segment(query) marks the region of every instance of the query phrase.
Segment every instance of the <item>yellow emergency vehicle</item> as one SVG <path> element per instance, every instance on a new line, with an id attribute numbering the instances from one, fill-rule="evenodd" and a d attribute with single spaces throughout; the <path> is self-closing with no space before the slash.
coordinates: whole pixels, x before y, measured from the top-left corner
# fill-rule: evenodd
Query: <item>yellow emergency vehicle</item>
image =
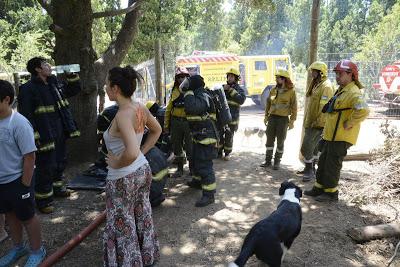
<path id="1" fill-rule="evenodd" d="M 293 81 L 291 63 L 289 55 L 257 55 L 255 56 L 239 56 L 240 62 L 239 68 L 241 75 L 241 79 L 239 83 L 245 90 L 247 96 L 251 98 L 257 105 L 260 105 L 264 108 L 270 89 L 276 84 L 275 77 L 276 69 L 287 69 Z"/>
<path id="2" fill-rule="evenodd" d="M 224 54 L 219 52 L 205 51 L 196 51 L 190 56 L 183 56 L 177 57 L 176 62 L 176 66 L 186 67 L 191 75 L 198 74 L 202 76 L 207 87 L 212 88 L 218 85 L 226 83 L 226 70 L 232 67 L 239 69 L 239 56 L 232 54 Z"/>
<path id="3" fill-rule="evenodd" d="M 281 68 L 288 70 L 293 81 L 290 55 L 268 55 L 246 56 L 238 56 L 234 54 L 226 54 L 222 52 L 214 51 L 195 51 L 189 56 L 180 56 L 176 58 L 176 66 L 186 67 L 191 75 L 196 74 L 203 76 L 205 83 L 209 88 L 226 83 L 226 71 L 232 67 L 240 70 L 240 79 L 239 83 L 245 91 L 247 97 L 251 98 L 253 102 L 265 109 L 265 104 L 270 90 L 275 84 L 275 70 Z"/>

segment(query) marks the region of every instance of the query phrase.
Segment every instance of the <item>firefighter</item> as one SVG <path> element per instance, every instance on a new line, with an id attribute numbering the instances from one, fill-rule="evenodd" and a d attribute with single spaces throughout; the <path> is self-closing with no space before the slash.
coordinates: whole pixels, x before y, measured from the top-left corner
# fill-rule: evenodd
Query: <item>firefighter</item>
<path id="1" fill-rule="evenodd" d="M 305 191 L 305 195 L 312 196 L 318 201 L 327 202 L 334 201 L 338 201 L 338 184 L 343 160 L 347 153 L 348 148 L 356 143 L 360 128 L 361 122 L 369 115 L 369 110 L 360 90 L 363 87 L 359 81 L 358 74 L 358 69 L 355 63 L 348 60 L 341 60 L 335 67 L 336 81 L 339 87 L 333 96 L 324 107 L 322 112 L 326 113 L 326 121 L 323 132 L 322 152 L 319 159 L 318 168 L 316 174 L 316 181 L 311 190 Z"/>
<path id="2" fill-rule="evenodd" d="M 233 145 L 233 140 L 234 134 L 238 129 L 239 120 L 240 114 L 240 106 L 245 102 L 246 98 L 245 91 L 239 86 L 238 82 L 240 78 L 240 72 L 235 68 L 230 68 L 226 73 L 227 83 L 223 85 L 223 87 L 228 104 L 232 119 L 228 126 L 229 127 L 224 127 L 220 133 L 220 139 L 218 157 L 222 157 L 224 152 L 223 160 L 229 160 Z"/>
<path id="3" fill-rule="evenodd" d="M 216 127 L 216 112 L 214 104 L 204 87 L 205 85 L 203 79 L 200 75 L 195 75 L 184 80 L 180 86 L 180 90 L 184 93 L 184 106 L 186 114 L 193 140 L 193 149 L 192 153 L 193 169 L 193 173 L 192 180 L 187 183 L 191 188 L 202 189 L 202 198 L 196 202 L 195 207 L 203 207 L 215 202 L 214 195 L 216 191 L 216 183 L 215 174 L 213 168 L 213 160 L 217 155 L 218 133 Z"/>
<path id="4" fill-rule="evenodd" d="M 56 76 L 51 74 L 51 66 L 44 58 L 34 57 L 27 62 L 27 69 L 31 75 L 31 79 L 20 87 L 18 99 L 18 106 L 19 112 L 25 116 L 33 126 L 35 133 L 35 138 L 38 149 L 36 160 L 35 179 L 35 198 L 39 211 L 43 213 L 50 213 L 54 211 L 53 203 L 53 196 L 63 197 L 67 197 L 71 194 L 65 187 L 63 179 L 63 172 L 66 166 L 66 149 L 65 142 L 67 138 L 79 137 L 80 133 L 75 123 L 66 98 L 71 97 L 79 93 L 81 89 L 79 75 L 70 73 L 66 75 L 66 81 L 59 81 Z"/>
<path id="5" fill-rule="evenodd" d="M 267 141 L 266 142 L 266 152 L 265 161 L 259 166 L 264 167 L 270 167 L 273 154 L 275 139 L 277 139 L 277 145 L 274 157 L 274 162 L 273 169 L 277 171 L 280 167 L 280 163 L 284 150 L 284 143 L 288 129 L 292 129 L 297 116 L 297 103 L 295 90 L 288 71 L 284 69 L 278 69 L 275 75 L 276 79 L 276 86 L 271 89 L 266 105 L 264 123 L 266 126 Z"/>
<path id="6" fill-rule="evenodd" d="M 303 127 L 306 129 L 301 147 L 301 152 L 304 158 L 305 168 L 301 171 L 297 172 L 298 174 L 302 174 L 304 182 L 310 181 L 314 176 L 315 166 L 318 160 L 318 144 L 321 139 L 321 137 L 325 122 L 325 114 L 321 112 L 323 107 L 333 95 L 333 86 L 327 76 L 328 69 L 326 64 L 322 62 L 316 61 L 310 65 L 309 70 L 311 72 L 312 80 L 305 95 L 308 99 L 308 104 L 305 111 Z"/>
<path id="7" fill-rule="evenodd" d="M 189 77 L 189 73 L 187 69 L 183 67 L 177 67 L 175 74 L 175 80 L 169 101 L 166 108 L 164 126 L 164 132 L 171 135 L 171 139 L 174 155 L 175 153 L 175 161 L 177 165 L 177 171 L 171 176 L 175 178 L 183 176 L 183 167 L 186 160 L 184 150 L 185 150 L 187 160 L 188 158 L 190 172 L 192 172 L 192 164 L 191 160 L 192 150 L 192 139 L 184 107 L 184 95 L 179 90 L 179 86 L 186 77 Z"/>
<path id="8" fill-rule="evenodd" d="M 154 101 L 150 101 L 152 100 L 146 102 L 146 106 L 154 117 L 156 118 L 162 128 L 164 128 L 165 113 L 165 109 L 164 107 L 160 107 L 160 105 Z"/>

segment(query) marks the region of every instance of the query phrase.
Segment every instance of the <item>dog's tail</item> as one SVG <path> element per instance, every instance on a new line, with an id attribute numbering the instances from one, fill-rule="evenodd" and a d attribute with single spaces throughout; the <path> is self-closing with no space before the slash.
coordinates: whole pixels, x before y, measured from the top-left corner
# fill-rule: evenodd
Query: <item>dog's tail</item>
<path id="1" fill-rule="evenodd" d="M 236 260 L 228 266 L 229 267 L 241 267 L 245 266 L 245 265 L 248 260 L 254 253 L 255 241 L 254 237 L 250 238 L 248 234 L 245 239 L 240 253 Z"/>

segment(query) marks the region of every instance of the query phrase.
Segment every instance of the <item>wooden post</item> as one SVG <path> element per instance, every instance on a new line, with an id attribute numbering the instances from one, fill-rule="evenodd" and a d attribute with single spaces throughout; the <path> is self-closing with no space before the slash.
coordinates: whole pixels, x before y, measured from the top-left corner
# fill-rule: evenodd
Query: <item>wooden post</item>
<path id="1" fill-rule="evenodd" d="M 313 0 L 312 12 L 311 17 L 310 41 L 309 58 L 307 67 L 317 59 L 318 43 L 318 26 L 320 10 L 320 0 Z"/>
<path id="2" fill-rule="evenodd" d="M 21 84 L 20 77 L 19 73 L 13 73 L 14 84 L 15 92 L 15 98 L 14 102 L 12 106 L 13 109 L 17 109 L 18 105 L 18 98 L 19 92 L 19 88 Z"/>
<path id="3" fill-rule="evenodd" d="M 13 73 L 14 85 L 16 93 L 17 96 L 19 92 L 20 82 L 20 78 L 19 73 Z"/>
<path id="4" fill-rule="evenodd" d="M 318 44 L 318 26 L 320 10 L 320 0 L 313 0 L 312 10 L 311 17 L 310 40 L 309 55 L 308 61 L 307 68 L 314 62 L 315 62 L 317 58 Z M 311 81 L 311 73 L 307 71 L 307 78 L 305 92 L 307 92 L 308 87 Z M 308 100 L 305 94 L 304 99 L 304 112 L 308 105 Z M 302 129 L 301 139 L 301 143 L 303 142 L 304 132 L 304 125 Z M 300 152 L 299 155 L 300 159 L 304 158 L 303 157 Z M 303 125 L 305 120 L 303 118 Z"/>
<path id="5" fill-rule="evenodd" d="M 158 104 L 160 105 L 164 105 L 163 90 L 163 84 L 162 65 L 162 61 L 161 44 L 159 39 L 157 39 L 155 43 L 155 73 L 156 79 L 155 83 L 156 87 L 156 99 Z"/>

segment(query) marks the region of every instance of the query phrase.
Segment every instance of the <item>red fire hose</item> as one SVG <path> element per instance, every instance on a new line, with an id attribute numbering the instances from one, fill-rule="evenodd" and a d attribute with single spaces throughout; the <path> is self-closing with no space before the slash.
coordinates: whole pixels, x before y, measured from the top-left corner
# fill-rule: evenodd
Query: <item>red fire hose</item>
<path id="1" fill-rule="evenodd" d="M 103 211 L 100 215 L 96 217 L 94 221 L 91 223 L 77 235 L 70 240 L 55 252 L 48 257 L 41 263 L 40 267 L 47 267 L 52 266 L 70 251 L 75 247 L 92 232 L 105 220 L 106 216 L 106 211 Z"/>

